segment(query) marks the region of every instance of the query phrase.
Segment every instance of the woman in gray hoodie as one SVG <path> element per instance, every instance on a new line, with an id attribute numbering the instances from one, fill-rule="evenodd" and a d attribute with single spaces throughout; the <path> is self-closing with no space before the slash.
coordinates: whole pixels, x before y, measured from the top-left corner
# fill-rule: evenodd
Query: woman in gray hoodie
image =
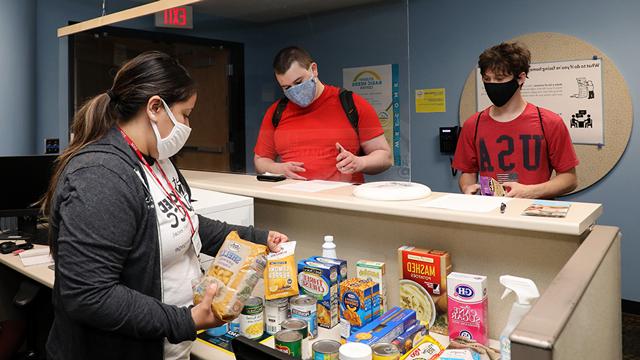
<path id="1" fill-rule="evenodd" d="M 196 103 L 197 95 L 194 81 L 176 60 L 161 52 L 146 52 L 127 62 L 118 72 L 110 89 L 85 103 L 75 116 L 72 129 L 74 137 L 69 146 L 59 158 L 50 187 L 43 204 L 51 224 L 50 239 L 51 251 L 56 262 L 53 301 L 55 317 L 46 346 L 48 359 L 187 359 L 197 330 L 222 325 L 212 312 L 210 307 L 216 288 L 209 288 L 202 304 L 192 306 L 191 280 L 200 276 L 197 256 L 200 251 L 215 255 L 229 231 L 237 230 L 242 238 L 267 245 L 271 251 L 277 251 L 281 242 L 288 241 L 286 236 L 276 232 L 231 225 L 197 215 L 190 203 L 190 188 L 170 159 L 185 143 L 190 133 L 189 116 Z"/>

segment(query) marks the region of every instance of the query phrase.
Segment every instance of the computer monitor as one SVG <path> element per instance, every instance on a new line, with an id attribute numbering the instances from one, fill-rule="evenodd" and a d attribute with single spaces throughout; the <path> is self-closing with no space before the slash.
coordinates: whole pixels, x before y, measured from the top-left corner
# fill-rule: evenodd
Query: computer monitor
<path id="1" fill-rule="evenodd" d="M 56 156 L 46 155 L 38 155 L 34 156 L 18 156 L 0 157 L 0 188 L 4 190 L 0 201 L 0 217 L 18 217 L 18 230 L 27 235 L 34 235 L 39 208 L 36 204 L 47 191 L 52 174 Z"/>
<path id="2" fill-rule="evenodd" d="M 247 338 L 242 336 L 238 336 L 232 340 L 232 347 L 236 360 L 255 360 L 259 359 L 276 360 L 296 360 L 296 358 Z"/>

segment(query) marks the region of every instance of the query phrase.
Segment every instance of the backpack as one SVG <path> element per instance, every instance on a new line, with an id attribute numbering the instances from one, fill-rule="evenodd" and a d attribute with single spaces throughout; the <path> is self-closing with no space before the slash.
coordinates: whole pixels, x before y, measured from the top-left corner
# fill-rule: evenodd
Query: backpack
<path id="1" fill-rule="evenodd" d="M 340 89 L 339 96 L 340 102 L 345 113 L 351 125 L 359 139 L 359 116 L 355 105 L 353 99 L 353 92 L 345 89 Z M 282 115 L 290 99 L 284 97 L 280 99 L 272 117 L 272 123 L 275 130 L 280 122 Z"/>

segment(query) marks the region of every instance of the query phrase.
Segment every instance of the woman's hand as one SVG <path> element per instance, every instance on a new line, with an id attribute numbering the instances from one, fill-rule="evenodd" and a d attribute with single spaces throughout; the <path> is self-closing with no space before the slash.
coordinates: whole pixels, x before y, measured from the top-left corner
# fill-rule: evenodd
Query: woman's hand
<path id="1" fill-rule="evenodd" d="M 283 243 L 288 241 L 288 237 L 285 235 L 281 233 L 274 231 L 269 231 L 267 242 L 267 245 L 270 251 L 275 253 L 281 251 L 281 248 L 279 244 Z"/>
<path id="2" fill-rule="evenodd" d="M 197 305 L 191 308 L 191 314 L 197 331 L 198 330 L 212 328 L 222 326 L 225 322 L 215 316 L 211 307 L 213 299 L 217 292 L 217 286 L 212 283 L 207 289 L 201 302 Z"/>

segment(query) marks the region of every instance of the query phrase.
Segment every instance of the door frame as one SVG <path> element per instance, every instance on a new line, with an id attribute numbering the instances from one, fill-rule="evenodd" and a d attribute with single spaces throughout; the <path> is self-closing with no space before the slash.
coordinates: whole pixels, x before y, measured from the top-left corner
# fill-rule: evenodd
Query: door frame
<path id="1" fill-rule="evenodd" d="M 78 34 L 96 34 L 101 35 L 105 33 L 121 37 L 149 40 L 154 42 L 177 43 L 184 43 L 192 45 L 202 45 L 214 47 L 222 46 L 230 50 L 229 60 L 233 68 L 232 74 L 228 76 L 229 104 L 229 146 L 230 168 L 231 172 L 246 172 L 246 148 L 245 125 L 245 100 L 244 47 L 243 43 L 212 39 L 165 32 L 160 32 L 108 26 L 104 26 L 99 28 L 93 29 L 77 34 L 68 36 L 68 82 L 69 130 L 75 113 L 74 102 L 74 92 L 75 44 Z M 69 25 L 77 23 L 69 21 Z"/>

